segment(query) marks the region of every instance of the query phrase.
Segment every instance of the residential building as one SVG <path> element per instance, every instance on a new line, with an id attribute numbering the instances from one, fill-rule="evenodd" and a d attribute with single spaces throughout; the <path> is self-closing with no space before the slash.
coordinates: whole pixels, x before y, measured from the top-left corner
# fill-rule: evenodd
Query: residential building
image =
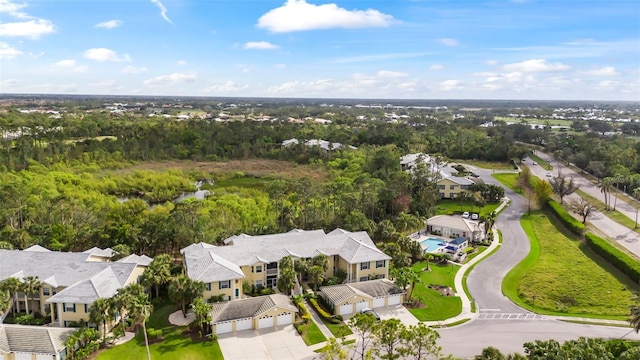
<path id="1" fill-rule="evenodd" d="M 42 284 L 36 294 L 25 294 L 19 293 L 14 304 L 18 312 L 26 310 L 27 306 L 30 312 L 34 311 L 50 317 L 54 326 L 65 327 L 81 324 L 88 325 L 91 304 L 99 298 L 110 298 L 121 288 L 132 283 L 136 283 L 151 259 L 145 256 L 137 257 L 128 257 L 115 262 L 105 261 L 96 258 L 93 252 L 87 253 L 51 251 L 41 247 L 33 247 L 22 251 L 18 250 L 0 250 L 0 281 L 10 277 L 17 278 L 21 280 L 30 276 L 37 277 Z"/>
<path id="2" fill-rule="evenodd" d="M 459 194 L 465 191 L 470 192 L 470 186 L 474 184 L 474 182 L 464 177 L 459 177 L 451 176 L 440 179 L 437 183 L 438 187 L 439 198 L 454 199 L 458 198 Z"/>
<path id="3" fill-rule="evenodd" d="M 213 304 L 211 315 L 211 322 L 214 334 L 221 334 L 236 331 L 255 329 L 265 329 L 274 328 L 291 324 L 295 321 L 295 316 L 298 310 L 291 302 L 287 296 L 279 294 L 262 296 L 231 301 Z"/>
<path id="4" fill-rule="evenodd" d="M 5 360 L 61 360 L 66 358 L 67 352 L 65 342 L 75 330 L 66 328 L 19 325 L 13 325 L 5 324 L 0 326 L 0 359 Z"/>
<path id="5" fill-rule="evenodd" d="M 387 279 L 377 279 L 368 281 L 320 287 L 320 294 L 332 309 L 334 314 L 344 316 L 356 313 L 366 308 L 373 309 L 388 306 L 402 304 L 405 291 Z"/>
<path id="6" fill-rule="evenodd" d="M 205 298 L 222 295 L 229 300 L 242 299 L 242 286 L 245 282 L 250 286 L 276 288 L 279 271 L 279 262 L 286 256 L 290 256 L 294 262 L 299 259 L 310 259 L 321 254 L 327 256 L 328 264 L 325 278 L 335 276 L 340 270 L 346 274 L 346 282 L 366 281 L 372 279 L 388 277 L 390 257 L 378 249 L 366 232 L 349 232 L 339 228 L 327 234 L 322 230 L 305 231 L 296 229 L 287 233 L 253 236 L 243 234 L 225 239 L 225 246 L 215 246 L 203 243 L 190 245 L 180 251 L 184 254 L 186 273 L 192 279 L 202 281 L 206 284 Z"/>
<path id="7" fill-rule="evenodd" d="M 426 220 L 426 229 L 427 233 L 437 235 L 446 238 L 460 238 L 460 237 L 472 242 L 477 241 L 482 241 L 484 237 L 483 225 L 476 220 L 465 219 L 460 216 L 442 215 L 437 215 Z"/>

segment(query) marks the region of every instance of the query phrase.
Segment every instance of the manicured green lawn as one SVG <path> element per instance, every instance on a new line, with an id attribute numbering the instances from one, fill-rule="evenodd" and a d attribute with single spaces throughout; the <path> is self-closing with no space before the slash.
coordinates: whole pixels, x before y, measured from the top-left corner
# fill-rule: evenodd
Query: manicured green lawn
<path id="1" fill-rule="evenodd" d="M 529 157 L 534 161 L 538 163 L 538 166 L 550 171 L 553 170 L 553 166 L 549 164 L 546 160 L 547 159 L 542 159 L 542 158 L 534 154 L 529 154 Z M 534 165 L 533 165 L 531 166 L 536 166 Z"/>
<path id="2" fill-rule="evenodd" d="M 352 333 L 351 329 L 347 325 L 343 323 L 337 324 L 332 323 L 323 320 L 325 324 L 330 331 L 334 336 L 334 337 L 339 338 L 347 336 L 352 334 Z"/>
<path id="3" fill-rule="evenodd" d="M 522 217 L 521 223 L 531 242 L 531 252 L 525 259 L 508 273 L 502 284 L 503 293 L 519 305 L 539 313 L 548 314 L 616 319 L 625 320 L 632 302 L 633 291 L 638 291 L 638 286 L 633 284 L 606 262 L 597 256 L 583 243 L 564 233 L 549 217 L 548 212 L 534 211 L 531 215 Z M 535 295 L 535 309 L 533 304 Z"/>
<path id="4" fill-rule="evenodd" d="M 312 345 L 327 341 L 327 339 L 324 335 L 320 330 L 313 320 L 310 320 L 307 324 L 302 337 L 305 344 L 309 346 Z"/>
<path id="5" fill-rule="evenodd" d="M 480 209 L 477 205 L 476 207 L 472 202 L 463 202 L 452 200 L 443 199 L 439 200 L 436 206 L 436 215 L 451 214 L 455 212 L 462 212 L 467 211 L 471 213 L 477 213 L 481 216 L 488 216 L 491 212 L 495 211 L 500 204 L 499 202 L 495 203 L 488 203 Z"/>
<path id="6" fill-rule="evenodd" d="M 224 359 L 218 343 L 210 341 L 194 341 L 188 336 L 183 334 L 185 327 L 181 327 L 173 326 L 168 323 L 168 317 L 171 312 L 176 311 L 174 305 L 159 305 L 148 321 L 147 328 L 162 328 L 164 339 L 162 342 L 150 345 L 151 358 L 155 360 L 197 360 Z M 141 330 L 136 338 L 126 343 L 103 351 L 96 358 L 96 360 L 134 360 L 147 359 L 146 351 L 144 343 L 144 338 Z"/>
<path id="7" fill-rule="evenodd" d="M 508 162 L 491 162 L 476 160 L 451 160 L 452 162 L 472 165 L 481 168 L 496 170 L 514 170 L 513 166 Z"/>
<path id="8" fill-rule="evenodd" d="M 426 287 L 430 284 L 449 286 L 455 290 L 454 283 L 455 273 L 461 268 L 456 265 L 440 265 L 430 264 L 431 271 L 421 271 L 421 277 L 422 283 L 417 283 L 411 296 L 418 298 L 427 307 L 423 308 L 410 308 L 409 310 L 419 321 L 444 320 L 453 317 L 461 313 L 462 307 L 461 299 L 456 296 L 443 296 L 436 290 Z M 426 262 L 420 262 L 411 267 L 415 270 L 420 271 L 426 267 Z"/>
<path id="9" fill-rule="evenodd" d="M 605 203 L 581 190 L 577 190 L 576 192 L 579 196 L 588 201 L 594 206 L 601 212 L 608 217 L 622 225 L 628 228 L 637 232 L 640 232 L 640 229 L 635 228 L 635 221 L 631 219 L 622 213 L 617 210 L 605 210 L 606 206 Z M 612 196 L 612 201 L 615 201 Z"/>

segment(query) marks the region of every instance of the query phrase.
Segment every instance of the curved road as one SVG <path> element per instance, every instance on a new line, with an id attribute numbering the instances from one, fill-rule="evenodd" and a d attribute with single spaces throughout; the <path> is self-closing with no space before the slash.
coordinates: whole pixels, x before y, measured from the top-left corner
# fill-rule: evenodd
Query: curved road
<path id="1" fill-rule="evenodd" d="M 640 336 L 628 328 L 578 324 L 565 322 L 533 314 L 513 304 L 509 299 L 502 295 L 501 286 L 502 281 L 507 272 L 523 259 L 528 253 L 530 248 L 529 241 L 520 224 L 520 218 L 528 209 L 528 200 L 506 188 L 506 195 L 512 202 L 498 217 L 496 223 L 503 236 L 503 243 L 497 252 L 477 265 L 468 276 L 467 282 L 469 290 L 479 308 L 479 319 L 448 329 L 439 329 L 441 337 L 438 343 L 443 347 L 444 353 L 453 355 L 459 358 L 471 358 L 480 353 L 484 347 L 493 346 L 506 353 L 523 352 L 522 344 L 528 341 L 554 339 L 560 342 L 582 336 L 590 337 L 621 338 L 640 340 Z M 475 172 L 487 183 L 500 185 L 491 175 L 493 171 L 474 168 Z"/>

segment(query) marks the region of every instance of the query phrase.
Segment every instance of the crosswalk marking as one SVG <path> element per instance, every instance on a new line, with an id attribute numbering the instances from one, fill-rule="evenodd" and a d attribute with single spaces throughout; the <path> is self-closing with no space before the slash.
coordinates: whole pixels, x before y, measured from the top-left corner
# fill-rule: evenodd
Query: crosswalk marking
<path id="1" fill-rule="evenodd" d="M 478 317 L 478 320 L 549 320 L 545 316 L 529 313 L 483 313 L 481 312 Z"/>

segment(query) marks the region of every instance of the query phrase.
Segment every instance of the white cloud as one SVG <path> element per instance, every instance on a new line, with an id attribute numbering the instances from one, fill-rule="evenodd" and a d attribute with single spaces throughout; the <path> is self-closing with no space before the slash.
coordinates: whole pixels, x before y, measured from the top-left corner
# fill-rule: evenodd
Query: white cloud
<path id="1" fill-rule="evenodd" d="M 283 6 L 273 9 L 266 13 L 258 19 L 257 27 L 265 29 L 275 33 L 280 33 L 321 29 L 344 28 L 385 27 L 392 23 L 393 17 L 373 9 L 361 10 L 349 10 L 339 7 L 334 3 L 328 4 L 316 5 L 308 3 L 304 0 L 287 0 Z"/>
<path id="2" fill-rule="evenodd" d="M 165 7 L 163 3 L 158 0 L 151 0 L 151 3 L 155 4 L 158 8 L 160 11 L 160 13 L 164 20 L 173 25 L 173 23 L 170 19 L 167 14 L 168 12 L 167 8 Z"/>
<path id="3" fill-rule="evenodd" d="M 188 73 L 174 73 L 166 75 L 162 75 L 149 79 L 145 80 L 144 83 L 147 86 L 161 86 L 171 84 L 183 83 L 188 82 L 195 82 L 197 75 L 193 71 Z"/>
<path id="4" fill-rule="evenodd" d="M 611 89 L 614 88 L 620 84 L 620 82 L 612 80 L 603 80 L 605 81 L 600 81 L 598 84 L 599 87 L 607 89 Z"/>
<path id="5" fill-rule="evenodd" d="M 0 59 L 11 59 L 22 54 L 23 52 L 10 46 L 10 45 L 4 42 L 0 42 Z"/>
<path id="6" fill-rule="evenodd" d="M 148 69 L 144 67 L 136 67 L 129 65 L 122 69 L 123 74 L 124 73 L 131 74 L 135 74 L 142 73 L 148 71 Z"/>
<path id="7" fill-rule="evenodd" d="M 443 65 L 439 64 L 434 64 L 429 67 L 430 70 L 438 71 L 439 70 L 443 70 L 445 67 Z"/>
<path id="8" fill-rule="evenodd" d="M 603 67 L 585 71 L 581 71 L 578 73 L 590 76 L 614 76 L 619 75 L 619 74 L 614 67 L 610 66 L 603 66 Z"/>
<path id="9" fill-rule="evenodd" d="M 485 64 L 490 66 L 494 66 L 498 65 L 498 61 L 497 60 L 493 60 L 492 59 L 488 60 L 485 60 L 484 62 Z"/>
<path id="10" fill-rule="evenodd" d="M 383 70 L 381 70 L 377 73 L 378 77 L 387 78 L 397 78 L 404 77 L 408 76 L 408 74 L 403 72 L 399 72 Z"/>
<path id="11" fill-rule="evenodd" d="M 287 67 L 287 65 L 282 63 L 278 64 L 275 64 L 274 67 L 278 69 L 283 69 Z"/>
<path id="12" fill-rule="evenodd" d="M 378 54 L 357 56 L 351 57 L 347 57 L 334 59 L 329 61 L 329 63 L 337 64 L 344 63 L 367 62 L 397 59 L 412 58 L 421 57 L 427 54 L 425 53 L 389 53 L 387 54 Z"/>
<path id="13" fill-rule="evenodd" d="M 213 85 L 211 86 L 206 89 L 207 92 L 211 92 L 219 94 L 231 93 L 236 92 L 242 90 L 248 89 L 250 87 L 247 85 L 240 86 L 233 81 L 229 80 L 230 81 L 227 81 L 223 84 Z"/>
<path id="14" fill-rule="evenodd" d="M 570 69 L 570 66 L 560 63 L 549 63 L 544 59 L 532 59 L 521 62 L 509 64 L 504 64 L 503 69 L 507 71 L 520 72 L 543 72 L 564 71 Z"/>
<path id="15" fill-rule="evenodd" d="M 455 90 L 459 89 L 464 88 L 464 85 L 458 80 L 445 80 L 440 83 L 442 90 L 447 91 Z"/>
<path id="16" fill-rule="evenodd" d="M 459 44 L 457 40 L 456 39 L 448 38 L 440 38 L 442 39 L 438 39 L 438 42 L 447 46 L 454 47 L 458 45 Z"/>
<path id="17" fill-rule="evenodd" d="M 63 69 L 67 69 L 74 72 L 85 72 L 88 68 L 88 66 L 84 65 L 77 65 L 76 61 L 73 59 L 66 59 L 57 62 L 52 65 L 56 68 Z"/>
<path id="18" fill-rule="evenodd" d="M 279 49 L 279 46 L 278 46 L 266 41 L 259 41 L 257 42 L 248 42 L 244 44 L 244 49 L 249 49 L 268 50 L 272 50 Z"/>
<path id="19" fill-rule="evenodd" d="M 110 49 L 104 48 L 91 48 L 93 49 L 86 50 L 84 54 L 85 58 L 101 62 L 122 62 L 131 61 L 130 55 L 125 54 L 119 55 L 114 51 Z"/>
<path id="20" fill-rule="evenodd" d="M 13 3 L 8 0 L 0 0 L 0 13 L 5 13 L 12 17 L 21 19 L 32 18 L 26 13 L 20 10 L 28 6 L 26 3 L 19 4 Z"/>
<path id="21" fill-rule="evenodd" d="M 187 63 L 188 62 L 184 60 L 180 60 L 176 62 L 177 65 L 182 66 L 186 65 Z"/>
<path id="22" fill-rule="evenodd" d="M 49 34 L 55 32 L 55 27 L 51 21 L 43 19 L 39 19 L 35 20 L 31 20 L 21 22 L 5 23 L 0 24 L 0 36 L 15 37 L 25 37 L 33 39 L 37 39 L 43 35 Z"/>
<path id="23" fill-rule="evenodd" d="M 95 25 L 96 28 L 112 29 L 117 27 L 121 26 L 123 22 L 120 20 L 110 20 L 108 21 L 102 22 Z"/>

